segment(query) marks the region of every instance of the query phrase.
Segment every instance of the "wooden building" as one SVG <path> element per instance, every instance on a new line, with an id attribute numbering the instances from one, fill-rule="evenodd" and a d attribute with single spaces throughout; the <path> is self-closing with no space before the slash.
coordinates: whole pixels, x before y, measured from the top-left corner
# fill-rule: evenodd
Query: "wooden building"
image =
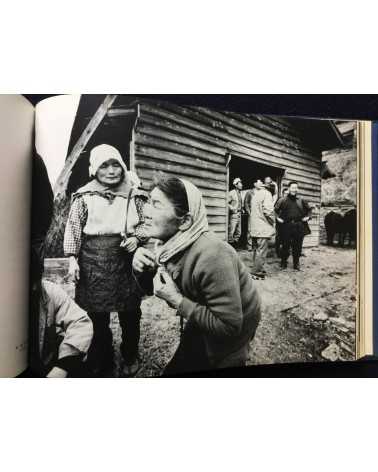
<path id="1" fill-rule="evenodd" d="M 322 151 L 342 146 L 342 137 L 332 122 L 327 120 L 309 120 L 249 115 L 162 103 L 123 95 L 115 96 L 103 114 L 103 118 L 90 129 L 90 119 L 104 100 L 105 96 L 82 95 L 72 133 L 68 156 L 74 164 L 68 184 L 68 193 L 74 191 L 88 179 L 88 160 L 90 151 L 96 144 L 109 143 L 119 148 L 129 168 L 137 173 L 146 189 L 150 188 L 155 171 L 160 171 L 192 181 L 203 193 L 211 229 L 222 238 L 226 239 L 228 222 L 227 197 L 233 179 L 237 176 L 242 178 L 245 188 L 251 187 L 252 179 L 270 176 L 278 183 L 280 191 L 291 179 L 298 182 L 301 194 L 315 208 L 314 217 L 311 223 L 312 234 L 304 240 L 306 246 L 319 245 L 319 220 L 317 216 L 321 201 L 321 173 Z"/>

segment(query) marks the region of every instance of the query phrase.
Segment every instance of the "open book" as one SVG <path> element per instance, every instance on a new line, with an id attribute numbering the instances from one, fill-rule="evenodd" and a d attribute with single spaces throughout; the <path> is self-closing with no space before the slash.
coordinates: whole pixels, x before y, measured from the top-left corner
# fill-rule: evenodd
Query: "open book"
<path id="1" fill-rule="evenodd" d="M 34 108 L 21 96 L 0 96 L 0 146 L 2 157 L 2 308 L 0 318 L 0 376 L 16 376 L 32 364 L 39 376 L 147 376 L 172 375 L 237 366 L 295 362 L 353 360 L 374 355 L 372 181 L 373 123 L 366 122 L 253 115 L 188 106 L 123 95 L 64 95 L 43 100 Z"/>

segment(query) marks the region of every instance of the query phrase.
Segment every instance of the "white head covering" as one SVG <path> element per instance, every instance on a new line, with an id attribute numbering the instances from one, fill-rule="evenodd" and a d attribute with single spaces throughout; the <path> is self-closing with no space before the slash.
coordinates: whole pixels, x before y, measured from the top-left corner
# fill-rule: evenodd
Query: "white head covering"
<path id="1" fill-rule="evenodd" d="M 110 145 L 106 144 L 102 144 L 93 148 L 90 154 L 90 160 L 89 175 L 95 177 L 100 166 L 104 163 L 111 159 L 117 160 L 123 169 L 125 176 L 127 172 L 127 168 L 125 163 L 122 158 L 120 152 L 114 147 Z"/>
<path id="2" fill-rule="evenodd" d="M 166 264 L 172 257 L 186 249 L 190 246 L 205 232 L 209 231 L 206 211 L 201 192 L 197 187 L 188 181 L 180 179 L 185 186 L 189 207 L 189 214 L 191 215 L 193 222 L 189 229 L 183 231 L 179 231 L 166 242 L 160 246 L 157 244 L 156 251 L 156 260 L 159 265 Z"/>
<path id="3" fill-rule="evenodd" d="M 135 172 L 129 171 L 128 174 L 130 181 L 130 182 L 132 186 L 137 188 L 140 186 L 141 182 L 138 176 Z"/>

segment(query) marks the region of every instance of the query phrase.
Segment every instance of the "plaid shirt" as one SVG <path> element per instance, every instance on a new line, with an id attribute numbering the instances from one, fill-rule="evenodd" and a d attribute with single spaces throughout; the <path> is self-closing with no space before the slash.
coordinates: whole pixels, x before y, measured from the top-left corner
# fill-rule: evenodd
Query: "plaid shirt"
<path id="1" fill-rule="evenodd" d="M 81 245 L 83 229 L 86 223 L 88 215 L 87 207 L 83 198 L 79 195 L 73 202 L 71 206 L 65 230 L 64 239 L 64 253 L 67 257 L 72 255 L 77 256 L 79 253 Z M 135 237 L 142 243 L 146 242 L 148 238 L 145 231 L 143 209 L 146 199 L 139 196 L 135 196 L 135 204 L 139 218 L 139 223 L 135 229 Z"/>

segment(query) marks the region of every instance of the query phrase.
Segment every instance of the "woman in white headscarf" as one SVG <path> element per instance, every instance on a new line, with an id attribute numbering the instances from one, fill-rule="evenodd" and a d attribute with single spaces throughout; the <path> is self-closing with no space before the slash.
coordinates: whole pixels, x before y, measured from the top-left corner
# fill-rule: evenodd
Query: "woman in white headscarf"
<path id="1" fill-rule="evenodd" d="M 121 351 L 125 364 L 123 370 L 125 375 L 134 375 L 138 367 L 138 347 L 140 334 L 141 298 L 131 270 L 132 256 L 138 246 L 146 240 L 143 230 L 143 207 L 148 197 L 132 184 L 125 164 L 118 150 L 110 145 L 102 144 L 91 150 L 89 174 L 92 180 L 73 195 L 64 238 L 64 254 L 70 257 L 70 273 L 76 281 L 76 301 L 89 315 L 94 325 L 94 338 L 88 354 L 88 363 L 96 376 L 104 373 L 112 366 L 113 360 L 112 334 L 110 328 L 110 312 L 117 311 L 122 331 Z"/>
<path id="2" fill-rule="evenodd" d="M 185 324 L 178 349 L 165 370 L 165 376 L 208 369 L 245 365 L 248 356 L 249 346 L 255 334 L 260 318 L 261 302 L 255 285 L 247 269 L 240 260 L 235 250 L 209 231 L 205 208 L 200 191 L 190 182 L 173 177 L 160 177 L 150 196 L 150 203 L 144 207 L 146 235 L 160 241 L 154 253 L 145 248 L 139 248 L 134 255 L 133 264 L 134 273 L 141 283 L 149 272 L 155 274 L 153 281 L 154 294 L 164 300 L 175 309 Z"/>

